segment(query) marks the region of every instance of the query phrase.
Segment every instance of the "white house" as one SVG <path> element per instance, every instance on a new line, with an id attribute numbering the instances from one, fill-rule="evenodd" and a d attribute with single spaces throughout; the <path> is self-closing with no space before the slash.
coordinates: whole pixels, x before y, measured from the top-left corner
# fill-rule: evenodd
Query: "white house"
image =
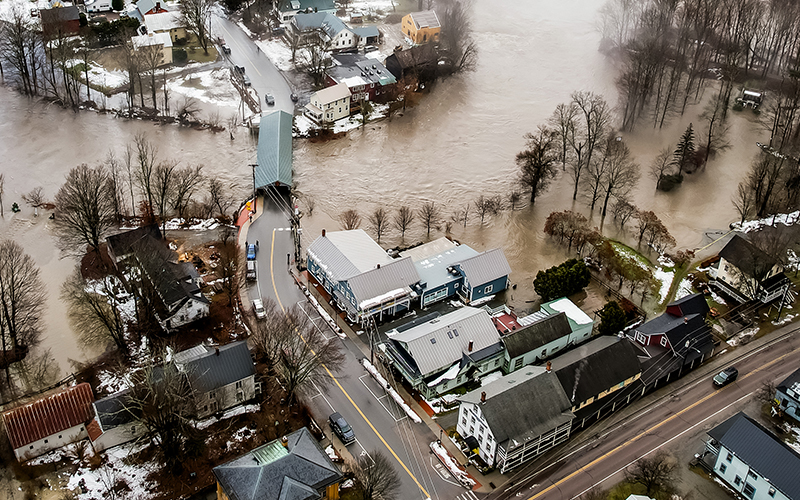
<path id="1" fill-rule="evenodd" d="M 198 417 L 202 418 L 238 405 L 254 398 L 260 391 L 260 383 L 255 381 L 255 367 L 245 340 L 214 348 L 202 345 L 175 354 L 173 360 L 180 371 L 186 374 L 196 403 Z"/>
<path id="2" fill-rule="evenodd" d="M 574 415 L 569 411 L 572 405 L 555 374 L 546 368 L 530 366 L 523 370 L 502 377 L 459 398 L 460 403 L 457 427 L 457 432 L 464 437 L 473 452 L 477 452 L 480 457 L 487 465 L 496 467 L 502 474 L 568 440 Z"/>
<path id="3" fill-rule="evenodd" d="M 146 34 L 135 36 L 131 38 L 133 44 L 134 50 L 139 51 L 145 50 L 145 48 L 152 48 L 149 50 L 156 50 L 160 51 L 161 55 L 159 66 L 171 64 L 173 63 L 172 49 L 173 43 L 169 32 L 151 33 Z"/>
<path id="4" fill-rule="evenodd" d="M 332 51 L 339 51 L 357 48 L 359 37 L 342 21 L 334 14 L 319 12 L 315 13 L 301 14 L 295 15 L 290 24 L 290 28 L 295 34 L 301 38 L 302 43 L 306 43 L 309 37 L 319 37 L 324 44 Z"/>
<path id="5" fill-rule="evenodd" d="M 89 383 L 82 383 L 5 412 L 2 416 L 5 428 L 15 455 L 18 461 L 25 461 L 68 444 L 84 439 L 88 436 L 86 426 L 94 415 L 92 405 L 94 397 Z"/>
<path id="6" fill-rule="evenodd" d="M 724 292 L 741 302 L 756 300 L 767 303 L 783 296 L 791 285 L 788 279 L 783 273 L 783 266 L 773 258 L 741 236 L 736 233 L 720 252 L 718 264 L 711 269 L 710 273 L 714 284 L 721 288 Z"/>
<path id="7" fill-rule="evenodd" d="M 316 122 L 322 124 L 329 124 L 346 117 L 350 115 L 350 104 L 351 92 L 346 84 L 341 83 L 336 85 L 320 90 L 311 95 L 309 104 L 306 105 L 305 111 L 306 115 Z"/>
<path id="8" fill-rule="evenodd" d="M 710 438 L 706 443 L 706 462 L 710 464 L 713 459 L 713 473 L 739 495 L 752 500 L 800 500 L 800 455 L 761 425 L 740 411 L 739 413 L 707 432 Z"/>
<path id="9" fill-rule="evenodd" d="M 301 12 L 312 12 L 336 14 L 336 6 L 334 0 L 279 0 L 274 3 L 274 10 L 276 15 L 281 22 L 285 24 L 289 23 L 295 15 Z"/>
<path id="10" fill-rule="evenodd" d="M 98 453 L 102 451 L 134 440 L 145 434 L 146 429 L 137 419 L 135 413 L 136 411 L 129 402 L 130 390 L 124 390 L 93 402 L 94 417 L 87 427 L 88 435 L 94 449 Z"/>
<path id="11" fill-rule="evenodd" d="M 173 42 L 177 42 L 180 38 L 187 38 L 186 31 L 181 22 L 181 13 L 178 11 L 170 11 L 144 16 L 144 23 L 148 33 L 168 33 Z"/>

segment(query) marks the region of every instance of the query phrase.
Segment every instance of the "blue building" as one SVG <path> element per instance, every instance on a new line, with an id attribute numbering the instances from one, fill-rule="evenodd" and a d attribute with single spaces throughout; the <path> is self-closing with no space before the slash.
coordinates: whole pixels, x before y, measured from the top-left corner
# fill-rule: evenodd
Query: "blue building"
<path id="1" fill-rule="evenodd" d="M 794 419 L 800 422 L 800 368 L 776 386 L 776 394 L 775 398 L 784 413 Z"/>
<path id="2" fill-rule="evenodd" d="M 463 282 L 458 293 L 463 301 L 467 304 L 490 297 L 506 289 L 509 283 L 508 275 L 512 272 L 502 250 L 497 248 L 486 251 L 467 259 L 461 261 L 453 266 L 464 278 Z"/>
<path id="3" fill-rule="evenodd" d="M 478 255 L 478 252 L 465 245 L 459 245 L 444 237 L 405 251 L 400 254 L 401 257 L 410 257 L 414 264 L 420 277 L 420 307 L 424 308 L 434 303 L 456 295 L 463 283 L 463 276 L 453 267 L 457 263 Z"/>

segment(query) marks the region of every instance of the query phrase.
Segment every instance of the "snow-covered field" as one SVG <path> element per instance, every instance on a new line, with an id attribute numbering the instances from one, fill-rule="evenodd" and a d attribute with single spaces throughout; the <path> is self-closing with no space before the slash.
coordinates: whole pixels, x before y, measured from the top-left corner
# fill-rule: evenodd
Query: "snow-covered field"
<path id="1" fill-rule="evenodd" d="M 71 475 L 68 482 L 67 489 L 77 492 L 74 498 L 78 500 L 90 500 L 107 498 L 108 491 L 120 481 L 125 483 L 130 489 L 130 497 L 139 500 L 146 500 L 155 496 L 154 485 L 146 479 L 154 465 L 150 464 L 137 465 L 127 463 L 127 457 L 146 448 L 151 443 L 147 442 L 143 444 L 126 444 L 107 450 L 104 454 L 106 458 L 105 464 L 96 469 L 81 468 Z M 87 492 L 80 494 L 80 484 L 82 480 Z"/>
<path id="2" fill-rule="evenodd" d="M 765 226 L 774 226 L 780 224 L 787 226 L 791 226 L 800 222 L 800 211 L 796 211 L 788 214 L 778 214 L 760 219 L 746 221 L 743 223 L 735 223 L 731 224 L 731 228 L 745 233 L 758 230 Z"/>
<path id="3" fill-rule="evenodd" d="M 240 100 L 239 93 L 230 81 L 230 73 L 228 69 L 221 68 L 212 70 L 204 71 L 168 80 L 167 86 L 170 92 L 220 107 L 238 108 Z"/>
<path id="4" fill-rule="evenodd" d="M 260 41 L 260 40 L 255 41 L 256 44 L 279 70 L 284 71 L 290 71 L 295 68 L 292 62 L 291 50 L 282 39 L 278 38 L 273 39 Z M 301 51 L 297 51 L 295 55 L 298 57 Z"/>

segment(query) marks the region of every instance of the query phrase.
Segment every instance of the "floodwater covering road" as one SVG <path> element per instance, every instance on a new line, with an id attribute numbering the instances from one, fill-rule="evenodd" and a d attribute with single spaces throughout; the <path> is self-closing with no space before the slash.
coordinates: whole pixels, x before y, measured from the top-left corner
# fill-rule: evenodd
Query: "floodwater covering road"
<path id="1" fill-rule="evenodd" d="M 514 155 L 524 147 L 524 134 L 544 123 L 558 103 L 567 102 L 572 91 L 585 90 L 603 94 L 612 106 L 616 104 L 615 63 L 597 51 L 600 37 L 595 27 L 602 0 L 547 1 L 480 0 L 474 3 L 473 19 L 479 54 L 475 71 L 439 83 L 421 100 L 421 104 L 390 120 L 372 123 L 337 140 L 321 144 L 295 140 L 295 183 L 301 196 L 315 199 L 314 215 L 302 218 L 304 247 L 324 228 L 338 230 L 337 215 L 354 206 L 364 215 L 380 205 L 392 210 L 404 203 L 416 209 L 425 201 L 435 201 L 447 218 L 482 194 L 507 194 L 514 186 Z M 5 202 L 7 206 L 35 187 L 42 186 L 47 197 L 52 198 L 69 169 L 83 162 L 93 164 L 103 159 L 110 148 L 120 152 L 137 131 L 146 131 L 157 142 L 161 158 L 176 158 L 182 165 L 203 163 L 207 172 L 238 188 L 242 197 L 247 195 L 255 152 L 253 139 L 241 131 L 233 142 L 224 134 L 119 119 L 89 112 L 76 113 L 25 98 L 6 88 L 0 88 L 0 171 L 6 174 Z M 654 132 L 646 125 L 624 138 L 643 167 L 639 188 L 631 197 L 639 207 L 656 211 L 678 241 L 679 247 L 697 248 L 706 229 L 726 228 L 736 217 L 730 199 L 756 151 L 753 144 L 767 134 L 748 113 L 731 114 L 730 148 L 672 193 L 655 193 L 655 182 L 646 175 L 646 167 L 662 146 L 674 144 L 689 121 L 696 120 L 700 106 L 691 106 L 683 118 L 674 118 L 666 129 Z M 483 224 L 472 214 L 465 228 L 454 225 L 451 236 L 479 250 L 502 246 L 512 267 L 512 282 L 521 284 L 510 296 L 511 304 L 521 311 L 537 296 L 530 284 L 537 271 L 562 261 L 565 253 L 542 234 L 544 220 L 550 212 L 574 208 L 588 213 L 583 202 L 572 203 L 569 176 L 562 174 L 534 206 L 490 217 Z M 50 295 L 45 346 L 51 347 L 65 371 L 67 358 L 86 359 L 70 336 L 58 298 L 58 288 L 73 266 L 72 260 L 60 260 L 42 220 L 31 230 L 32 210 L 25 206 L 22 213 L 0 220 L 0 235 L 18 239 L 42 267 Z M 407 244 L 427 237 L 419 224 L 405 237 Z M 401 243 L 392 231 L 381 240 L 385 247 Z M 430 235 L 440 237 L 445 226 Z"/>

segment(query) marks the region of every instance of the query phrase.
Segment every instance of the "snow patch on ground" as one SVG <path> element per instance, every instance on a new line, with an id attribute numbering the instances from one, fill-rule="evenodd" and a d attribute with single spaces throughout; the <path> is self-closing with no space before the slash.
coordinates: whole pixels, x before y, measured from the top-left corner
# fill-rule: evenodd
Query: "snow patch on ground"
<path id="1" fill-rule="evenodd" d="M 771 324 L 778 326 L 786 324 L 792 321 L 797 315 L 795 314 L 786 314 L 782 320 L 778 321 L 773 320 Z"/>
<path id="2" fill-rule="evenodd" d="M 675 273 L 672 271 L 666 271 L 661 268 L 656 268 L 652 271 L 654 276 L 661 284 L 659 290 L 660 302 L 666 299 L 670 289 Z"/>
<path id="3" fill-rule="evenodd" d="M 691 281 L 687 278 L 683 278 L 679 284 L 675 296 L 676 300 L 687 296 L 693 293 Z"/>
<path id="4" fill-rule="evenodd" d="M 129 464 L 127 458 L 147 447 L 151 443 L 147 442 L 143 444 L 126 444 L 110 449 L 103 453 L 106 458 L 106 464 L 96 469 L 81 468 L 71 475 L 66 489 L 76 492 L 75 499 L 80 500 L 93 500 L 97 498 L 107 498 L 106 493 L 119 481 L 125 482 L 130 489 L 130 497 L 140 500 L 146 500 L 157 496 L 154 483 L 147 480 L 147 476 L 157 465 L 152 463 L 142 464 Z M 80 493 L 79 485 L 82 480 L 87 490 L 87 493 Z"/>
<path id="5" fill-rule="evenodd" d="M 364 367 L 387 392 L 415 423 L 422 423 L 421 419 L 417 414 L 388 383 L 380 374 L 374 366 L 365 358 L 361 360 Z"/>
<path id="6" fill-rule="evenodd" d="M 238 108 L 240 101 L 240 95 L 230 80 L 230 72 L 226 67 L 212 70 L 204 71 L 183 76 L 168 80 L 167 85 L 170 92 L 211 104 L 222 107 Z"/>
<path id="7" fill-rule="evenodd" d="M 742 223 L 737 222 L 730 225 L 732 229 L 746 233 L 748 232 L 760 230 L 763 226 L 774 226 L 778 224 L 789 226 L 796 224 L 800 221 L 800 210 L 785 214 L 776 214 L 774 217 L 772 216 L 759 219 L 746 221 Z"/>
<path id="8" fill-rule="evenodd" d="M 333 123 L 332 130 L 335 133 L 347 132 L 363 126 L 361 114 L 357 114 L 340 119 Z M 305 115 L 297 115 L 295 118 L 295 127 L 297 128 L 299 137 L 304 137 L 308 135 L 311 130 L 321 129 L 321 127 Z M 368 120 L 367 125 L 385 118 L 388 114 L 389 109 L 388 105 L 373 104 L 373 110 L 368 116 Z"/>
<path id="9" fill-rule="evenodd" d="M 196 230 L 213 230 L 218 228 L 220 224 L 215 218 L 205 219 L 194 219 L 188 220 L 180 218 L 174 218 L 165 222 L 164 226 L 166 230 L 177 230 L 181 229 Z"/>
<path id="10" fill-rule="evenodd" d="M 294 64 L 292 61 L 292 55 L 291 50 L 284 42 L 282 38 L 276 38 L 268 40 L 257 40 L 255 43 L 277 68 L 282 71 L 290 71 L 294 69 Z M 295 53 L 296 59 L 299 54 L 300 50 Z"/>
<path id="11" fill-rule="evenodd" d="M 469 476 L 442 445 L 435 441 L 430 443 L 430 448 L 452 475 L 464 486 L 471 489 L 475 485 L 475 481 L 471 478 Z"/>
<path id="12" fill-rule="evenodd" d="M 753 339 L 760 329 L 759 327 L 753 327 L 741 331 L 735 336 L 727 341 L 727 344 L 733 347 L 735 347 L 739 345 L 748 343 L 749 341 Z"/>
<path id="13" fill-rule="evenodd" d="M 207 428 L 217 422 L 242 414 L 256 412 L 260 410 L 260 405 L 256 404 L 251 404 L 249 405 L 240 405 L 227 410 L 218 418 L 213 416 L 209 418 L 200 421 L 196 423 L 196 428 L 202 430 Z"/>

